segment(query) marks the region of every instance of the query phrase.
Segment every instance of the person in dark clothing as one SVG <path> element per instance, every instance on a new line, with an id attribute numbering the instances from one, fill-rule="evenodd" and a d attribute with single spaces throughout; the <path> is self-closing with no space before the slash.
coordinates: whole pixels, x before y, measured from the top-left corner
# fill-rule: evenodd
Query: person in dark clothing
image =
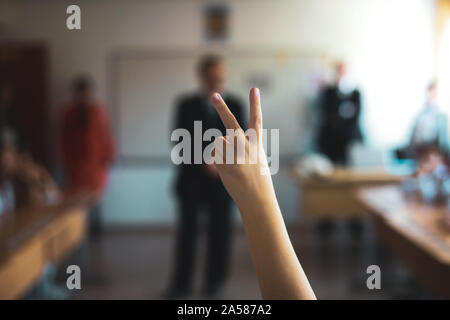
<path id="1" fill-rule="evenodd" d="M 334 164 L 341 165 L 347 165 L 349 148 L 353 143 L 362 141 L 362 135 L 359 123 L 359 118 L 361 110 L 361 101 L 360 92 L 356 89 L 351 87 L 346 84 L 346 67 L 344 63 L 338 63 L 336 70 L 337 82 L 325 88 L 322 93 L 320 105 L 320 118 L 318 137 L 318 144 L 320 152 L 327 156 Z"/>
<path id="2" fill-rule="evenodd" d="M 23 135 L 23 129 L 19 123 L 19 119 L 15 103 L 14 92 L 14 84 L 7 82 L 0 84 L 0 138 L 7 143 L 15 145 L 19 151 L 25 151 L 26 149 L 25 143 Z"/>
<path id="3" fill-rule="evenodd" d="M 203 160 L 198 164 L 194 164 L 194 156 L 193 141 L 191 140 L 192 153 L 191 151 L 192 164 L 179 164 L 175 187 L 175 189 L 179 204 L 179 216 L 175 249 L 175 261 L 173 274 L 167 298 L 180 298 L 189 295 L 192 285 L 196 248 L 196 242 L 199 213 L 200 209 L 206 209 L 208 216 L 207 236 L 208 242 L 207 246 L 206 269 L 204 275 L 203 295 L 208 298 L 217 297 L 220 293 L 227 276 L 229 262 L 231 233 L 232 229 L 231 200 L 218 175 L 217 169 L 214 164 L 206 164 Z M 223 92 L 226 79 L 226 67 L 222 57 L 214 55 L 209 55 L 201 58 L 198 67 L 198 73 L 202 88 L 201 92 L 182 97 L 177 104 L 175 122 L 175 129 L 186 129 L 194 138 L 194 121 L 202 121 L 202 133 L 209 129 L 218 129 L 225 135 L 225 128 L 209 99 L 209 95 L 214 92 Z M 229 94 L 224 94 L 224 99 L 240 124 L 244 128 L 243 108 L 239 100 Z M 207 146 L 211 142 L 204 142 L 202 150 Z"/>

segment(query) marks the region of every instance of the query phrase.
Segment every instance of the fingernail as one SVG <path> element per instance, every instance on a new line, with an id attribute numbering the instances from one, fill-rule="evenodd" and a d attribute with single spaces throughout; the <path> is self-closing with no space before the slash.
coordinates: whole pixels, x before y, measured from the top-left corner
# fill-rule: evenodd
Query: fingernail
<path id="1" fill-rule="evenodd" d="M 215 99 L 213 100 L 219 101 L 220 100 L 220 96 L 217 92 L 216 94 L 214 94 L 213 98 Z"/>
<path id="2" fill-rule="evenodd" d="M 259 88 L 254 88 L 254 94 L 255 96 L 259 96 L 260 92 L 259 93 Z"/>

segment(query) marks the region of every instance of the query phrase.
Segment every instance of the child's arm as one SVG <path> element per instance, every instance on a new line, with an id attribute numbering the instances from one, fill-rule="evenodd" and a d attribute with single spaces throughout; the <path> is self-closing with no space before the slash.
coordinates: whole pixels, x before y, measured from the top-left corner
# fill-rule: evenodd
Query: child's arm
<path id="1" fill-rule="evenodd" d="M 254 130 L 257 139 L 247 137 L 219 94 L 213 94 L 211 100 L 221 119 L 227 129 L 234 129 L 238 131 L 237 137 L 233 139 L 228 136 L 217 138 L 215 142 L 215 158 L 220 177 L 226 188 L 240 210 L 261 292 L 264 299 L 315 299 L 315 295 L 301 266 L 290 242 L 278 204 L 270 175 L 262 173 L 269 168 L 262 143 L 262 118 L 259 93 L 259 89 L 251 89 L 250 94 L 250 109 L 249 130 Z M 219 158 L 226 163 L 225 151 L 233 147 L 235 151 L 244 146 L 245 154 L 245 164 L 237 164 L 237 152 L 234 152 L 234 164 L 217 164 Z M 257 161 L 250 162 L 252 158 L 256 153 Z"/>

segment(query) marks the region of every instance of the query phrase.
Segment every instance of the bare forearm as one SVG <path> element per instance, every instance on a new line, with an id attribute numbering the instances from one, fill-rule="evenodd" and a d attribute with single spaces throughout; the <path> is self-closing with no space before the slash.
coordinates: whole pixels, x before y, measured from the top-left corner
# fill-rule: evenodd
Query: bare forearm
<path id="1" fill-rule="evenodd" d="M 250 109 L 249 136 L 248 138 L 219 94 L 213 94 L 211 100 L 219 115 L 225 127 L 236 132 L 233 136 L 220 137 L 215 140 L 215 152 L 216 162 L 220 177 L 225 187 L 239 208 L 242 217 L 262 295 L 266 299 L 316 299 L 314 294 L 292 247 L 284 223 L 278 204 L 270 175 L 267 175 L 269 169 L 262 141 L 262 115 L 259 94 L 259 90 L 254 88 L 249 93 Z M 234 152 L 234 163 L 227 162 L 226 153 L 230 150 L 241 150 L 246 150 L 245 157 L 237 158 Z M 253 155 L 257 155 L 257 161 L 251 161 Z M 243 163 L 238 160 L 249 160 Z M 250 132 L 254 138 L 250 140 Z"/>
<path id="2" fill-rule="evenodd" d="M 259 282 L 262 295 L 264 299 L 315 299 L 314 293 L 305 275 L 291 244 L 279 207 L 275 199 L 267 199 L 263 202 L 256 202 L 252 208 L 242 208 L 241 213 L 245 230 L 248 240 L 253 261 Z"/>

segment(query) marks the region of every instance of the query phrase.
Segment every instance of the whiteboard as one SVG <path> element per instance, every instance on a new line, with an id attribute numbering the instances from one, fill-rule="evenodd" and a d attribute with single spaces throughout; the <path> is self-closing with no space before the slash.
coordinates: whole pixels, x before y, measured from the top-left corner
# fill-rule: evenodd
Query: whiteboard
<path id="1" fill-rule="evenodd" d="M 115 129 L 118 141 L 119 153 L 122 159 L 170 159 L 170 134 L 173 124 L 175 102 L 182 93 L 191 92 L 197 89 L 195 69 L 197 61 L 202 53 L 190 52 L 171 52 L 157 53 L 149 51 L 132 54 L 128 53 L 117 55 L 113 62 L 115 70 L 114 75 Z M 280 156 L 292 156 L 301 152 L 303 105 L 307 97 L 312 74 L 320 68 L 320 55 L 288 50 L 249 50 L 247 51 L 229 51 L 224 54 L 229 70 L 228 91 L 239 97 L 248 111 L 248 92 L 251 87 L 257 87 L 261 89 L 264 129 L 280 129 Z"/>

